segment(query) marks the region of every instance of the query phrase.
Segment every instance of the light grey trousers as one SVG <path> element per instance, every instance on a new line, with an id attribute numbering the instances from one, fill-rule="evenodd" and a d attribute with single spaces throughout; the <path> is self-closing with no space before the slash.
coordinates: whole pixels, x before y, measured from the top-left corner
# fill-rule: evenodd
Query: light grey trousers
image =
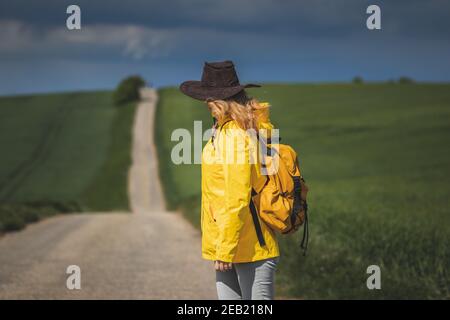
<path id="1" fill-rule="evenodd" d="M 220 271 L 216 271 L 216 284 L 219 300 L 272 300 L 274 297 L 274 277 L 279 259 L 279 257 L 259 261 L 246 263 L 235 263 L 231 270 L 222 272 Z"/>

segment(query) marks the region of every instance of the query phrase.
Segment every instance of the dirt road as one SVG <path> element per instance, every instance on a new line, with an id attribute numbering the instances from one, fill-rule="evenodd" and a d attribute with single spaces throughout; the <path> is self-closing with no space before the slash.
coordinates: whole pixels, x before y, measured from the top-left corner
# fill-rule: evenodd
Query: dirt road
<path id="1" fill-rule="evenodd" d="M 153 118 L 157 97 L 156 92 L 150 89 L 142 91 L 143 101 L 138 105 L 133 132 L 132 165 L 129 175 L 129 194 L 132 213 L 97 213 L 57 216 L 29 226 L 23 231 L 6 235 L 0 238 L 0 299 L 180 299 L 216 299 L 212 264 L 202 260 L 200 256 L 200 234 L 178 214 L 164 211 L 163 199 L 157 174 L 157 163 L 153 141 Z M 66 268 L 70 265 L 78 265 L 81 270 L 81 290 L 69 290 L 66 286 Z"/>

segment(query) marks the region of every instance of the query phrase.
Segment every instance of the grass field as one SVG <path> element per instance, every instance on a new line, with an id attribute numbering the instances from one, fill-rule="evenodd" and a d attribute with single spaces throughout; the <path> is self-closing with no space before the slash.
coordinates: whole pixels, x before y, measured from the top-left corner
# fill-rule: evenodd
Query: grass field
<path id="1" fill-rule="evenodd" d="M 130 160 L 131 127 L 135 108 L 134 103 L 120 108 L 112 106 L 112 92 L 80 92 L 70 93 L 4 97 L 0 97 L 0 143 L 2 150 L 0 161 L 0 231 L 22 228 L 25 223 L 37 220 L 41 217 L 59 212 L 92 210 L 97 211 L 128 209 L 127 188 L 127 176 Z"/>
<path id="2" fill-rule="evenodd" d="M 291 144 L 299 153 L 301 167 L 310 188 L 309 196 L 311 239 L 309 254 L 304 258 L 298 247 L 300 235 L 281 239 L 282 255 L 278 277 L 278 295 L 310 299 L 355 298 L 367 299 L 450 298 L 450 110 L 450 84 L 367 84 L 361 85 L 347 84 L 287 85 L 269 85 L 251 91 L 258 99 L 272 103 L 271 120 L 280 131 L 283 143 Z M 203 120 L 203 131 L 211 126 L 212 120 L 204 105 L 181 95 L 176 88 L 160 89 L 160 102 L 157 112 L 156 130 L 161 176 L 169 209 L 181 208 L 192 223 L 198 227 L 200 219 L 200 165 L 173 165 L 170 161 L 170 151 L 175 142 L 170 142 L 170 134 L 174 128 L 186 128 L 193 131 L 193 120 Z M 368 290 L 366 286 L 366 270 L 369 265 L 380 265 L 382 290 Z"/>

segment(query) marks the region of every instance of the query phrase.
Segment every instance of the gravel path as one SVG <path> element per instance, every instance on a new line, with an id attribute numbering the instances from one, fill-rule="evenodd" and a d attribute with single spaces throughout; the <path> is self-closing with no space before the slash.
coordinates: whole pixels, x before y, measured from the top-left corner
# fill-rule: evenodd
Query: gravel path
<path id="1" fill-rule="evenodd" d="M 133 132 L 134 137 L 132 154 L 133 162 L 129 176 L 129 193 L 132 213 L 96 213 L 63 215 L 51 218 L 29 226 L 21 232 L 7 234 L 0 238 L 0 299 L 215 299 L 214 271 L 211 263 L 200 259 L 200 234 L 178 213 L 164 211 L 164 204 L 157 174 L 157 165 L 153 140 L 153 117 L 157 98 L 156 91 L 146 88 L 142 93 L 143 100 L 138 107 Z M 66 268 L 70 265 L 78 265 L 81 269 L 81 290 L 66 289 Z"/>

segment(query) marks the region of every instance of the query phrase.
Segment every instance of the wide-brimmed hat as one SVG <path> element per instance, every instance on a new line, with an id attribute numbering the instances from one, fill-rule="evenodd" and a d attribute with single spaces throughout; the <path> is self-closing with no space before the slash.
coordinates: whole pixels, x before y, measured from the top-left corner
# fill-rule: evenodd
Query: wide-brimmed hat
<path id="1" fill-rule="evenodd" d="M 255 87 L 260 87 L 260 85 L 252 84 L 240 85 L 238 77 L 234 65 L 232 61 L 226 60 L 228 61 L 216 62 L 205 62 L 201 81 L 196 81 L 192 80 L 183 82 L 180 86 L 180 90 L 185 94 L 195 99 L 204 101 L 209 99 L 214 100 L 221 100 L 229 98 L 237 94 L 246 88 Z"/>

